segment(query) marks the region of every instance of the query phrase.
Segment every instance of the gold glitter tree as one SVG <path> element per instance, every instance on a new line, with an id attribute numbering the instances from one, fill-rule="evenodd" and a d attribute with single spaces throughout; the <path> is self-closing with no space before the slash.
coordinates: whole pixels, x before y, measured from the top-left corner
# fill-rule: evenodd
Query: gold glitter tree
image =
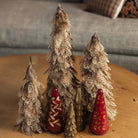
<path id="1" fill-rule="evenodd" d="M 75 137 L 77 133 L 76 126 L 75 115 L 74 110 L 73 103 L 70 103 L 69 111 L 68 111 L 66 123 L 65 128 L 65 133 L 64 131 L 65 138 L 74 138 Z"/>

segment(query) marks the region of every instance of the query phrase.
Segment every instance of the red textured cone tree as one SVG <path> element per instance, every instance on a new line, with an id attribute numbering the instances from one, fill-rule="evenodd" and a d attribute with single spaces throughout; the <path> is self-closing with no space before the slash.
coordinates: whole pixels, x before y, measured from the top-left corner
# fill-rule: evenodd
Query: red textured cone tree
<path id="1" fill-rule="evenodd" d="M 97 135 L 101 135 L 105 134 L 108 130 L 109 128 L 108 119 L 107 115 L 105 102 L 104 100 L 103 91 L 102 89 L 98 89 L 96 98 L 94 108 L 92 115 L 91 121 L 89 127 L 89 128 L 91 131 L 93 133 Z"/>
<path id="2" fill-rule="evenodd" d="M 54 134 L 62 132 L 64 128 L 64 117 L 63 115 L 61 103 L 59 95 L 57 88 L 54 88 L 52 97 L 51 98 L 51 103 L 49 111 L 48 120 L 46 126 L 47 130 L 52 133 L 56 133 Z"/>

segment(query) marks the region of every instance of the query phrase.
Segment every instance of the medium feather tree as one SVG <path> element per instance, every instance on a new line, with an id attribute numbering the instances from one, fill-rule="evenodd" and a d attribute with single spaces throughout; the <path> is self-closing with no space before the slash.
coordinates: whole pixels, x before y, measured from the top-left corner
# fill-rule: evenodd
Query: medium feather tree
<path id="1" fill-rule="evenodd" d="M 26 72 L 25 79 L 25 83 L 21 88 L 21 89 L 18 95 L 19 97 L 19 105 L 18 116 L 16 122 L 17 120 L 17 125 L 19 129 L 23 133 L 30 135 L 34 133 L 42 133 L 41 124 L 40 126 L 41 110 L 41 104 L 40 97 L 39 88 L 41 84 L 41 83 L 37 81 L 37 77 L 35 72 L 32 67 L 32 64 L 31 59 L 30 57 L 30 62 Z"/>
<path id="2" fill-rule="evenodd" d="M 110 69 L 108 65 L 109 61 L 104 50 L 104 48 L 100 42 L 99 43 L 98 37 L 94 34 L 91 39 L 87 46 L 85 48 L 83 52 L 83 56 L 82 57 L 80 71 L 81 69 L 82 79 L 81 85 L 82 93 L 82 101 L 84 106 L 86 107 L 87 111 L 91 112 L 93 111 L 94 103 L 96 98 L 97 90 L 99 89 L 103 89 L 104 96 L 107 110 L 108 117 L 110 120 L 114 120 L 116 115 L 116 105 L 114 101 L 113 94 L 111 91 L 113 88 L 111 84 L 111 79 L 109 71 Z"/>
<path id="3" fill-rule="evenodd" d="M 53 25 L 51 36 L 50 50 L 48 59 L 50 64 L 50 66 L 48 70 L 48 80 L 46 93 L 47 95 L 47 107 L 48 107 L 50 99 L 52 94 L 53 88 L 57 88 L 58 89 L 61 100 L 62 108 L 63 106 L 63 112 L 65 113 L 65 117 L 68 110 L 70 103 L 74 101 L 76 95 L 76 91 L 78 82 L 77 78 L 75 76 L 76 71 L 75 71 L 73 63 L 75 60 L 72 54 L 72 50 L 70 32 L 70 25 L 69 21 L 68 16 L 63 10 L 60 5 L 59 5 L 52 21 Z M 47 110 L 49 108 L 45 109 Z"/>

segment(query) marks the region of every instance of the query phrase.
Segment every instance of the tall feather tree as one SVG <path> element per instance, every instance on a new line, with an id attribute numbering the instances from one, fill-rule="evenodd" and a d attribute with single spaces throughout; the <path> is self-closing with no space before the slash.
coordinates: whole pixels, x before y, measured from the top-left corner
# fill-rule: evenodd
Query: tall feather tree
<path id="1" fill-rule="evenodd" d="M 70 25 L 69 21 L 68 16 L 63 10 L 60 5 L 59 5 L 52 21 L 53 25 L 51 36 L 51 39 L 49 56 L 48 61 L 49 59 L 50 66 L 48 70 L 49 75 L 48 76 L 48 80 L 46 93 L 47 95 L 47 108 L 49 104 L 49 103 L 52 93 L 54 87 L 56 87 L 58 89 L 61 100 L 61 105 L 62 103 L 64 113 L 66 114 L 68 111 L 68 110 L 70 103 L 74 101 L 76 93 L 76 86 L 78 83 L 78 81 L 76 77 L 75 76 L 76 71 L 75 71 L 73 63 L 74 62 L 74 58 L 72 54 L 72 50 L 70 32 Z"/>
<path id="2" fill-rule="evenodd" d="M 85 48 L 83 52 L 83 54 L 81 62 L 81 66 L 80 68 L 82 76 L 82 80 L 81 84 L 82 94 L 83 99 L 82 100 L 83 105 L 86 107 L 87 111 L 92 112 L 93 110 L 95 100 L 97 91 L 99 89 L 103 89 L 104 95 L 107 111 L 108 117 L 110 120 L 114 120 L 116 115 L 116 105 L 114 101 L 113 94 L 111 91 L 113 88 L 111 84 L 111 79 L 109 71 L 110 69 L 108 65 L 109 61 L 104 50 L 104 48 L 100 42 L 99 43 L 98 37 L 94 34 L 91 39 L 87 46 Z"/>
<path id="3" fill-rule="evenodd" d="M 18 128 L 22 131 L 21 132 L 26 134 L 31 135 L 34 133 L 42 133 L 42 130 L 40 124 L 41 108 L 40 95 L 39 90 L 38 90 L 41 84 L 37 81 L 37 77 L 35 72 L 32 67 L 32 64 L 31 59 L 30 57 L 30 62 L 26 72 L 25 79 L 25 84 L 22 86 L 20 91 L 18 95 L 19 97 L 19 107 L 17 120 L 16 120 Z"/>

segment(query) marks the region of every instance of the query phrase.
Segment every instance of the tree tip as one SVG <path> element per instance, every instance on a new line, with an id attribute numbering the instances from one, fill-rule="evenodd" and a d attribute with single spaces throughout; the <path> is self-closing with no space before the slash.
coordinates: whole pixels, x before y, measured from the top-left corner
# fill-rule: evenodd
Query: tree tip
<path id="1" fill-rule="evenodd" d="M 96 42 L 98 39 L 97 34 L 95 32 L 94 34 L 91 38 L 91 42 Z"/>
<path id="2" fill-rule="evenodd" d="M 59 2 L 57 9 L 57 11 L 62 10 L 62 7 L 60 3 Z"/>
<path id="3" fill-rule="evenodd" d="M 93 37 L 97 37 L 96 31 L 93 36 Z"/>
<path id="4" fill-rule="evenodd" d="M 29 64 L 32 64 L 32 57 L 30 55 L 30 59 Z"/>
<path id="5" fill-rule="evenodd" d="M 75 101 L 76 99 L 76 104 L 80 104 L 81 102 L 81 89 L 82 88 L 78 87 L 76 97 Z"/>
<path id="6" fill-rule="evenodd" d="M 70 104 L 70 109 L 72 113 L 74 111 L 74 107 L 72 101 Z"/>
<path id="7" fill-rule="evenodd" d="M 73 103 L 71 101 L 70 106 L 71 107 L 73 107 Z"/>
<path id="8" fill-rule="evenodd" d="M 29 78 L 30 73 L 32 70 L 32 57 L 30 55 L 29 64 L 27 68 L 26 73 L 24 80 L 25 79 Z"/>
<path id="9" fill-rule="evenodd" d="M 58 7 L 59 8 L 61 8 L 61 4 L 59 2 Z"/>

